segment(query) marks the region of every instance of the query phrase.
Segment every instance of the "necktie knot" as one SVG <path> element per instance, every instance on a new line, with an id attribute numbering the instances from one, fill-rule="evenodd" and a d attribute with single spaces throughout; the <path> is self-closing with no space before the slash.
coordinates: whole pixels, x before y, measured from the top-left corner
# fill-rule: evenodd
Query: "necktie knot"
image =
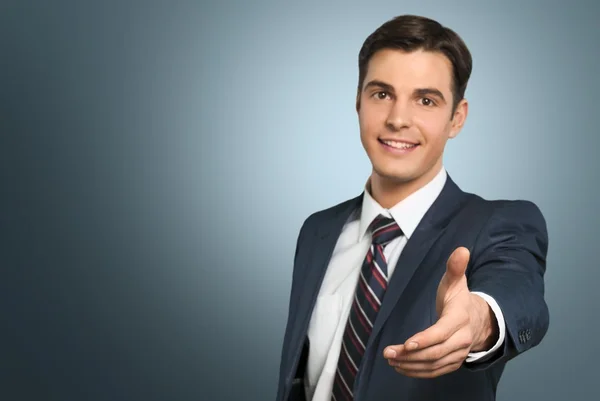
<path id="1" fill-rule="evenodd" d="M 372 242 L 377 245 L 385 246 L 394 239 L 402 235 L 402 231 L 398 225 L 393 218 L 389 218 L 382 215 L 378 215 L 373 221 L 370 226 L 372 234 Z"/>

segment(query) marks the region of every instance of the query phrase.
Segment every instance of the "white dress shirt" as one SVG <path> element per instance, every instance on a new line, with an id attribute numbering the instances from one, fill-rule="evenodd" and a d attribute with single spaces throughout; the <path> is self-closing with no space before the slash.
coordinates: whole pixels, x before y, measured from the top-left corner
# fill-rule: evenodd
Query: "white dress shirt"
<path id="1" fill-rule="evenodd" d="M 446 169 L 442 168 L 432 181 L 397 204 L 390 209 L 384 209 L 370 196 L 368 183 L 365 188 L 361 210 L 357 210 L 345 225 L 338 240 L 324 278 L 311 319 L 308 330 L 310 348 L 305 379 L 307 401 L 330 401 L 332 388 L 345 327 L 349 314 L 362 263 L 371 243 L 371 235 L 367 228 L 377 215 L 382 214 L 388 217 L 393 217 L 403 232 L 403 235 L 395 239 L 385 247 L 384 254 L 388 263 L 388 277 L 392 276 L 397 261 L 405 245 L 424 215 L 441 192 L 447 177 Z M 488 294 L 476 293 L 486 300 L 492 309 L 499 324 L 499 340 L 489 351 L 468 354 L 467 362 L 474 362 L 486 355 L 497 350 L 503 343 L 505 335 L 505 325 L 502 313 L 497 303 Z"/>

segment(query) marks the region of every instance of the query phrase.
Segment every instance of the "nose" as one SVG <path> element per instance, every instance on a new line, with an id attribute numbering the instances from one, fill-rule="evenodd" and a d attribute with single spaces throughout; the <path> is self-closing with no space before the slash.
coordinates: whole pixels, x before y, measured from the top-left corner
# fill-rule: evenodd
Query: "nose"
<path id="1" fill-rule="evenodd" d="M 402 129 L 410 126 L 411 117 L 409 108 L 406 102 L 400 101 L 398 98 L 392 105 L 386 119 L 386 124 L 387 128 L 393 131 L 398 131 Z"/>

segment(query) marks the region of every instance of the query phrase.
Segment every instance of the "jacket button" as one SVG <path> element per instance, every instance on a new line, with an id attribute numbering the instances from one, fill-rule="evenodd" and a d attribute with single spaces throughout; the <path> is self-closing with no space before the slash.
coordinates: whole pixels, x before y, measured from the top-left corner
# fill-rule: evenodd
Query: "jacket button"
<path id="1" fill-rule="evenodd" d="M 527 330 L 520 330 L 518 333 L 519 342 L 522 344 L 524 344 L 530 339 L 530 335 Z"/>

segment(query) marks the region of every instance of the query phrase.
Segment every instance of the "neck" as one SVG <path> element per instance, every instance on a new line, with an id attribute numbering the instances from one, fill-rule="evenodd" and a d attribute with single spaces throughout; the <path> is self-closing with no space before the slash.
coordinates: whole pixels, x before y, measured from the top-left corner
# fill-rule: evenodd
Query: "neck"
<path id="1" fill-rule="evenodd" d="M 369 191 L 374 200 L 378 202 L 384 209 L 389 209 L 403 200 L 430 182 L 441 171 L 441 164 L 438 168 L 433 168 L 429 171 L 421 176 L 415 179 L 407 181 L 399 181 L 389 177 L 382 176 L 373 171 L 369 180 Z"/>

